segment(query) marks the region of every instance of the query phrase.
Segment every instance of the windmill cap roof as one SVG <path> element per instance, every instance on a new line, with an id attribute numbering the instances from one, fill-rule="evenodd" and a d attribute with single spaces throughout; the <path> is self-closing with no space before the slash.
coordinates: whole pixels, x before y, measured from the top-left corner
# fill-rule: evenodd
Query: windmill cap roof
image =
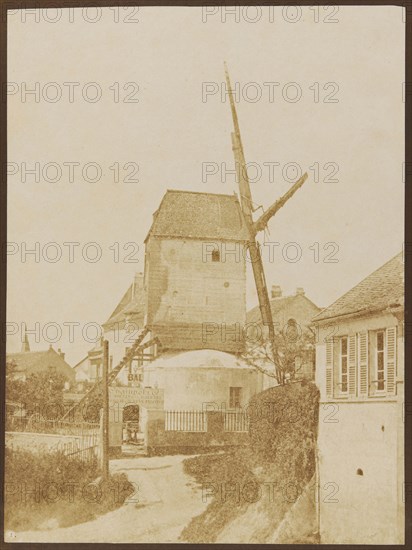
<path id="1" fill-rule="evenodd" d="M 175 190 L 167 190 L 158 209 L 154 214 L 153 222 L 147 237 L 151 236 L 178 237 L 225 240 L 247 241 L 249 237 L 239 202 L 236 195 L 215 194 L 211 193 Z"/>

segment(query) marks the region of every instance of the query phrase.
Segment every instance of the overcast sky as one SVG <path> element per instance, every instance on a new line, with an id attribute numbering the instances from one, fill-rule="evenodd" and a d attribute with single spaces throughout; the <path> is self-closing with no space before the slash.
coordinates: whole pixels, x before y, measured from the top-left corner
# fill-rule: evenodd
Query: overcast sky
<path id="1" fill-rule="evenodd" d="M 54 9 L 24 19 L 22 12 L 9 14 L 8 57 L 9 104 L 8 117 L 8 160 L 11 164 L 8 182 L 8 226 L 9 255 L 7 321 L 43 329 L 47 323 L 60 323 L 63 338 L 53 346 L 63 348 L 71 365 L 77 363 L 92 345 L 93 329 L 82 335 L 84 324 L 105 322 L 138 271 L 143 271 L 144 239 L 160 201 L 167 188 L 231 194 L 238 189 L 234 176 L 222 171 L 234 169 L 231 142 L 232 123 L 229 105 L 225 99 L 223 61 L 227 60 L 233 84 L 239 88 L 237 108 L 247 162 L 256 163 L 250 170 L 252 193 L 256 205 L 270 206 L 305 169 L 310 177 L 303 187 L 269 223 L 270 234 L 259 238 L 281 244 L 263 248 L 267 284 L 280 284 L 286 295 L 301 286 L 317 305 L 325 307 L 402 249 L 404 216 L 402 169 L 404 153 L 404 104 L 401 97 L 404 78 L 404 27 L 401 8 L 372 6 L 312 10 L 308 7 L 239 12 L 236 18 L 222 11 L 207 14 L 200 8 L 130 8 L 91 10 L 61 10 L 60 17 Z M 37 342 L 31 334 L 31 349 L 45 349 L 56 333 L 51 330 Z M 257 304 L 251 269 L 248 273 L 248 307 Z M 8 340 L 8 351 L 19 351 L 22 341 L 20 331 Z M 22 254 L 23 243 L 31 249 L 40 242 L 40 259 Z M 51 263 L 56 249 L 44 245 L 57 242 L 62 252 L 61 260 Z M 74 330 L 75 341 L 70 343 L 67 322 L 80 323 Z M 98 163 L 102 173 L 100 181 L 91 182 L 96 172 L 90 163 Z M 93 264 L 95 250 L 90 243 L 98 242 L 102 258 Z M 40 181 L 24 169 L 33 169 L 38 162 Z M 76 242 L 71 263 L 67 242 Z M 70 181 L 69 163 L 73 163 L 74 182 Z M 37 83 L 39 95 L 27 94 Z M 62 171 L 60 181 L 55 166 L 56 162 Z"/>

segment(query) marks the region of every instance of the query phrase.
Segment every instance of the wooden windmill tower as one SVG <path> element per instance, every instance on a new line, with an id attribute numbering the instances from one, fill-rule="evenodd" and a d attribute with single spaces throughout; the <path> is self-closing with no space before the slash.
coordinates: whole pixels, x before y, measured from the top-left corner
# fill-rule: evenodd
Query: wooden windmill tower
<path id="1" fill-rule="evenodd" d="M 268 327 L 268 332 L 272 355 L 278 381 L 282 378 L 277 352 L 274 342 L 275 336 L 274 325 L 265 276 L 259 245 L 256 239 L 257 234 L 265 229 L 269 221 L 276 213 L 294 194 L 303 184 L 308 177 L 306 173 L 281 197 L 277 200 L 254 222 L 253 215 L 253 204 L 240 131 L 228 70 L 225 63 L 225 72 L 230 101 L 234 130 L 232 134 L 232 146 L 234 154 L 237 177 L 239 184 L 240 201 L 243 214 L 249 233 L 249 240 L 247 244 L 252 262 L 252 267 L 263 325 Z"/>

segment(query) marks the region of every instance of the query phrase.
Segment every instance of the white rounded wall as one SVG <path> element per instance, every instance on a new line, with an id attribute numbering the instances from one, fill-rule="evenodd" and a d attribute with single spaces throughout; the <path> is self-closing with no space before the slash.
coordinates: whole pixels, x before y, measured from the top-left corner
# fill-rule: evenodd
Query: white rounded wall
<path id="1" fill-rule="evenodd" d="M 240 395 L 240 406 L 245 407 L 252 396 L 261 391 L 261 377 L 255 369 L 248 367 L 235 366 L 231 367 L 223 366 L 178 366 L 178 358 L 175 366 L 145 366 L 144 371 L 144 387 L 156 387 L 164 389 L 164 406 L 166 410 L 201 410 L 205 408 L 207 403 L 215 403 L 219 407 L 230 409 L 230 387 L 241 388 Z"/>

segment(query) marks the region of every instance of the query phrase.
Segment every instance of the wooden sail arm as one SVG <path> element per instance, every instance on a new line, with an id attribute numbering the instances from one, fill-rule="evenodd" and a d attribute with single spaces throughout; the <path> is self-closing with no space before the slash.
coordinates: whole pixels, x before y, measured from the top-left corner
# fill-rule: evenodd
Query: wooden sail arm
<path id="1" fill-rule="evenodd" d="M 308 176 L 306 172 L 286 193 L 272 204 L 256 221 L 253 225 L 253 227 L 255 234 L 264 229 L 269 221 L 276 213 L 294 194 L 303 184 L 306 180 Z"/>
<path id="2" fill-rule="evenodd" d="M 225 62 L 225 74 L 231 109 L 234 131 L 232 134 L 232 146 L 235 158 L 236 167 L 238 172 L 242 209 L 245 215 L 251 214 L 251 209 L 252 201 L 250 188 L 246 170 L 246 165 L 243 146 L 240 133 L 240 128 L 233 96 L 233 92 L 227 67 Z"/>

